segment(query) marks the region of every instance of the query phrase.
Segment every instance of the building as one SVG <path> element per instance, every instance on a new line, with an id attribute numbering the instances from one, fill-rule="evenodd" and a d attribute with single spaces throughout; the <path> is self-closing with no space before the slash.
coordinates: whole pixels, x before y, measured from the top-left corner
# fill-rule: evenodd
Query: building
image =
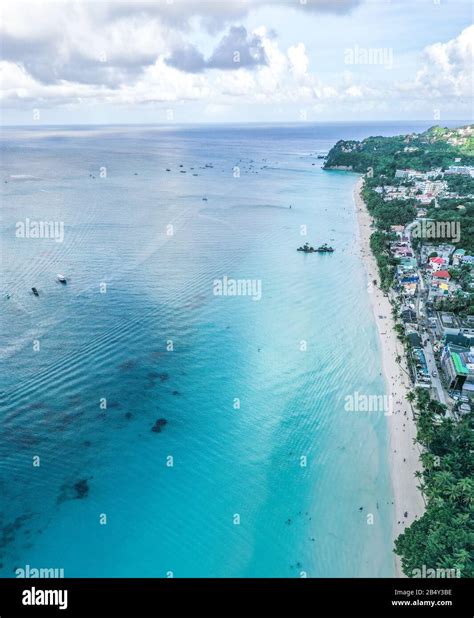
<path id="1" fill-rule="evenodd" d="M 405 170 L 396 170 L 395 174 L 395 178 L 407 179 L 407 180 L 419 178 L 417 179 L 423 179 L 425 175 L 424 172 L 412 169 L 407 169 Z"/>
<path id="2" fill-rule="evenodd" d="M 471 406 L 467 403 L 461 403 L 457 409 L 457 413 L 461 416 L 466 415 L 471 413 Z"/>
<path id="3" fill-rule="evenodd" d="M 414 309 L 410 308 L 403 308 L 400 312 L 400 316 L 402 320 L 405 324 L 412 323 L 416 323 L 417 321 L 417 317 L 416 312 Z"/>
<path id="4" fill-rule="evenodd" d="M 462 347 L 452 343 L 448 343 L 443 349 L 441 357 L 441 367 L 448 383 L 448 388 L 454 390 L 458 391 L 467 396 L 474 397 L 474 354 L 471 348 Z"/>
<path id="5" fill-rule="evenodd" d="M 395 234 L 398 236 L 396 237 L 402 238 L 404 234 L 404 226 L 400 225 L 393 225 L 390 227 L 390 231 Z"/>
<path id="6" fill-rule="evenodd" d="M 470 166 L 461 166 L 457 165 L 459 166 L 450 166 L 445 172 L 445 174 L 449 175 L 454 174 L 471 175 L 469 176 L 474 177 L 474 167 Z"/>
<path id="7" fill-rule="evenodd" d="M 464 249 L 458 249 L 453 253 L 452 258 L 452 262 L 454 266 L 459 266 L 462 261 L 462 260 L 466 253 Z"/>
<path id="8" fill-rule="evenodd" d="M 435 168 L 431 170 L 426 172 L 425 174 L 426 178 L 431 179 L 438 177 L 441 173 L 442 175 L 442 168 Z"/>
<path id="9" fill-rule="evenodd" d="M 455 251 L 456 247 L 450 244 L 441 244 L 437 245 L 431 244 L 423 244 L 421 251 L 421 258 L 423 263 L 428 262 L 429 256 L 433 254 L 444 259 L 446 264 L 448 264 L 450 260 L 451 254 Z"/>
<path id="10" fill-rule="evenodd" d="M 407 296 L 414 296 L 416 293 L 417 287 L 417 283 L 415 282 L 410 281 L 406 281 L 401 284 L 403 293 Z"/>
<path id="11" fill-rule="evenodd" d="M 424 352 L 421 348 L 413 348 L 411 351 L 411 368 L 415 387 L 427 388 L 431 388 L 431 378 L 429 372 L 428 366 Z"/>
<path id="12" fill-rule="evenodd" d="M 458 318 L 454 313 L 448 312 L 437 312 L 436 316 L 437 320 L 436 329 L 439 337 L 444 339 L 448 336 L 459 336 L 461 333 L 461 327 L 460 322 Z"/>
<path id="13" fill-rule="evenodd" d="M 434 303 L 440 299 L 448 297 L 450 291 L 449 284 L 442 280 L 433 280 L 429 288 L 428 295 L 428 301 Z"/>
<path id="14" fill-rule="evenodd" d="M 417 260 L 413 257 L 399 257 L 398 272 L 404 273 L 412 271 L 415 272 L 417 271 Z M 418 274 L 416 277 L 416 282 L 418 279 Z"/>
<path id="15" fill-rule="evenodd" d="M 474 345 L 474 340 L 469 337 L 462 334 L 453 335 L 448 333 L 444 338 L 444 344 L 454 344 L 461 347 L 468 348 Z"/>
<path id="16" fill-rule="evenodd" d="M 395 174 L 395 178 L 409 179 L 407 178 L 409 177 L 408 170 L 396 170 Z"/>
<path id="17" fill-rule="evenodd" d="M 442 257 L 437 256 L 435 257 L 429 258 L 429 264 L 433 272 L 440 271 L 446 264 L 446 259 Z"/>
<path id="18" fill-rule="evenodd" d="M 420 336 L 418 332 L 413 330 L 407 330 L 406 335 L 407 338 L 411 346 L 415 348 L 421 348 L 422 344 L 422 341 Z"/>
<path id="19" fill-rule="evenodd" d="M 449 271 L 445 270 L 439 270 L 434 272 L 433 273 L 433 278 L 435 278 L 438 280 L 449 281 L 450 277 Z"/>
<path id="20" fill-rule="evenodd" d="M 459 319 L 460 325 L 460 330 L 461 334 L 470 339 L 474 341 L 474 316 L 470 315 L 466 317 Z"/>
<path id="21" fill-rule="evenodd" d="M 393 243 L 391 246 L 391 252 L 394 257 L 399 258 L 413 257 L 413 252 L 411 248 L 405 243 Z"/>
<path id="22" fill-rule="evenodd" d="M 424 205 L 429 205 L 434 198 L 435 197 L 433 194 L 429 193 L 424 193 L 420 195 L 415 195 L 415 199 Z"/>

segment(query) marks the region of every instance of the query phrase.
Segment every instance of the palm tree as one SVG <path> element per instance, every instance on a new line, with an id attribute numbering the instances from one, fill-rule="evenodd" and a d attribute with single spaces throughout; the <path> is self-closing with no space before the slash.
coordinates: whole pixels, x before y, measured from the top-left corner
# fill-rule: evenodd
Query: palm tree
<path id="1" fill-rule="evenodd" d="M 463 502 L 468 504 L 474 502 L 474 485 L 472 480 L 468 478 L 461 478 L 457 483 L 455 487 L 457 491 L 456 490 L 457 497 L 460 497 Z"/>

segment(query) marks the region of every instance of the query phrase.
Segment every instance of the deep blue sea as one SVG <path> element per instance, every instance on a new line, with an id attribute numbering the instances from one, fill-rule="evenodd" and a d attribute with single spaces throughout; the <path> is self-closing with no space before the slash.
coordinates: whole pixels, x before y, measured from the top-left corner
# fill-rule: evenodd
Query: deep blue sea
<path id="1" fill-rule="evenodd" d="M 427 128 L 424 124 L 340 124 L 324 125 L 181 127 L 49 127 L 3 129 L 2 142 L 2 251 L 1 310 L 2 410 L 0 420 L 0 576 L 13 577 L 17 567 L 63 568 L 65 576 L 226 577 L 393 576 L 391 501 L 386 420 L 383 414 L 346 412 L 345 397 L 357 391 L 384 394 L 379 352 L 361 259 L 352 193 L 356 174 L 323 171 L 317 154 L 326 153 L 338 139 L 395 134 Z M 224 277 L 260 281 L 262 297 L 214 295 L 214 281 Z M 18 223 L 28 220 L 62 223 L 64 240 L 18 237 Z M 316 245 L 327 241 L 337 249 L 332 255 L 303 255 L 295 249 L 306 240 Z M 150 431 L 159 418 L 168 421 L 159 432 Z M 56 282 L 57 272 L 67 276 L 67 286 Z"/>

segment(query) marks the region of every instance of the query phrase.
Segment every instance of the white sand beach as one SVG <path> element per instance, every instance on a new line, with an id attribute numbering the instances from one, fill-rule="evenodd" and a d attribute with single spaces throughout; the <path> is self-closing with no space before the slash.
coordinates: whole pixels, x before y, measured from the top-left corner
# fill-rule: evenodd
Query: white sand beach
<path id="1" fill-rule="evenodd" d="M 383 371 L 387 386 L 387 394 L 393 397 L 393 414 L 387 417 L 390 445 L 390 466 L 394 497 L 394 539 L 409 525 L 424 512 L 424 504 L 421 492 L 416 488 L 419 482 L 413 474 L 422 467 L 419 461 L 420 449 L 413 442 L 416 435 L 416 429 L 411 406 L 405 397 L 411 389 L 403 346 L 396 336 L 389 298 L 385 296 L 378 286 L 368 285 L 369 294 L 381 342 Z M 360 193 L 363 182 L 361 177 L 357 182 L 354 193 L 360 236 L 360 246 L 367 274 L 368 283 L 374 280 L 379 281 L 378 268 L 369 243 L 372 230 L 372 219 L 367 210 Z M 395 557 L 398 576 L 403 577 L 398 557 Z M 401 364 L 396 363 L 397 355 L 402 358 Z"/>

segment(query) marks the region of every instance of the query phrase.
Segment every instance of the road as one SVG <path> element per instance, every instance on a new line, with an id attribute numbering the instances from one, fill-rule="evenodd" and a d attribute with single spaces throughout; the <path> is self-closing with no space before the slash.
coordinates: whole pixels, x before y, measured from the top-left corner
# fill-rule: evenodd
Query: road
<path id="1" fill-rule="evenodd" d="M 426 345 L 424 345 L 424 352 L 432 382 L 432 386 L 436 392 L 438 400 L 443 404 L 448 406 L 446 394 L 441 382 L 436 364 L 434 353 L 431 341 L 428 336 Z M 419 278 L 418 287 L 414 301 L 417 318 L 420 325 L 428 326 L 426 312 L 427 287 L 420 268 L 417 271 Z M 406 226 L 405 231 L 408 235 L 411 247 L 411 227 L 417 223 L 416 221 Z M 420 314 L 420 301 L 423 301 L 423 315 Z M 433 372 L 436 372 L 437 377 L 433 377 Z"/>
<path id="2" fill-rule="evenodd" d="M 438 370 L 436 365 L 434 353 L 432 345 L 430 340 L 428 340 L 424 348 L 425 355 L 427 362 L 429 371 L 431 376 L 432 384 L 435 389 L 437 393 L 438 400 L 443 404 L 447 405 L 447 402 L 445 393 L 439 377 Z M 437 377 L 433 377 L 433 371 L 437 372 L 436 373 Z"/>

